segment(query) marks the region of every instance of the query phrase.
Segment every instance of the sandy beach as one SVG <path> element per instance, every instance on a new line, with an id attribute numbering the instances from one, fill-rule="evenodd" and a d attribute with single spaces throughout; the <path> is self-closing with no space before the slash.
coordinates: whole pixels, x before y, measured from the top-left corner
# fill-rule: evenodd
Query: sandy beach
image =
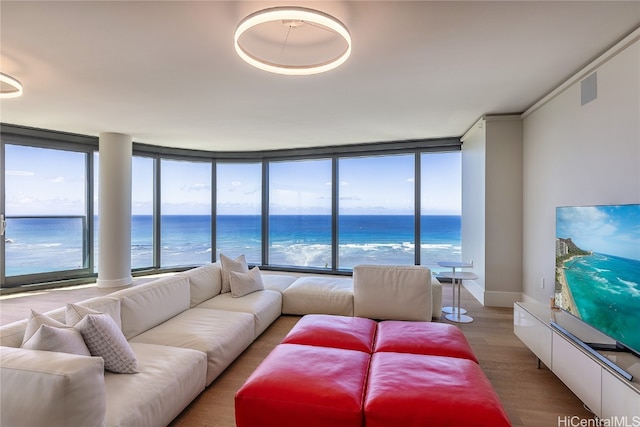
<path id="1" fill-rule="evenodd" d="M 571 313 L 578 317 L 579 317 L 579 313 L 566 279 L 565 272 L 564 263 L 560 266 L 556 267 L 557 271 L 558 282 L 560 283 L 560 292 L 555 294 L 556 301 L 556 305 L 562 307 L 567 310 Z M 573 260 L 576 256 L 569 258 L 566 262 Z"/>

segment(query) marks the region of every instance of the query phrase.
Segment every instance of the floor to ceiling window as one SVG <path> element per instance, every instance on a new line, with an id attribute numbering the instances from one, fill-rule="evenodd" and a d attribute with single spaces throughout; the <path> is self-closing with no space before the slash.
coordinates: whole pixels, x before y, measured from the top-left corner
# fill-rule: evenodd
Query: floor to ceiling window
<path id="1" fill-rule="evenodd" d="M 314 160 L 278 161 L 269 162 L 269 265 L 323 268 L 332 268 L 332 161 L 328 159 Z"/>
<path id="2" fill-rule="evenodd" d="M 396 155 L 339 158 L 338 165 L 338 263 L 338 269 L 349 269 L 358 264 L 414 264 L 415 256 L 415 224 L 414 220 L 415 198 L 414 182 L 415 178 L 415 154 L 410 154 Z"/>
<path id="3" fill-rule="evenodd" d="M 161 200 L 160 237 L 161 267 L 173 267 L 199 265 L 211 262 L 212 258 L 212 222 L 211 218 L 212 206 L 212 168 L 210 162 L 199 162 L 179 160 L 162 159 L 160 168 L 161 182 Z"/>
<path id="4" fill-rule="evenodd" d="M 254 159 L 249 152 L 237 157 L 213 154 L 209 157 L 183 150 L 155 150 L 147 146 L 135 146 L 132 160 L 131 270 L 174 270 L 205 264 L 219 259 L 220 252 L 235 258 L 244 253 L 248 262 L 266 269 L 323 270 L 329 273 L 347 273 L 357 264 L 420 264 L 438 271 L 437 261 L 460 261 L 461 247 L 461 154 L 458 141 L 452 139 L 447 147 L 431 148 L 427 142 L 399 150 L 397 144 L 374 144 L 368 147 L 261 152 Z M 95 138 L 77 136 L 73 142 L 54 132 L 39 131 L 14 143 L 3 128 L 0 149 L 0 168 L 3 172 L 0 197 L 0 213 L 6 216 L 6 234 L 0 242 L 0 280 L 3 287 L 70 278 L 86 278 L 96 274 L 99 229 L 98 142 Z"/>
<path id="5" fill-rule="evenodd" d="M 89 259 L 87 242 L 88 238 L 87 197 L 87 153 L 44 148 L 5 144 L 5 206 L 6 222 L 5 247 L 5 276 L 16 276 L 84 269 L 88 268 Z"/>
<path id="6" fill-rule="evenodd" d="M 244 254 L 248 263 L 260 265 L 262 260 L 262 163 L 218 163 L 216 167 L 217 171 L 216 178 L 217 194 L 216 207 L 216 234 L 217 256 L 221 253 L 233 257 Z"/>
<path id="7" fill-rule="evenodd" d="M 461 261 L 461 159 L 460 152 L 443 152 L 441 153 L 422 153 L 420 158 L 421 164 L 421 228 L 421 237 L 420 254 L 421 264 L 437 271 L 441 269 L 436 265 L 440 261 Z"/>
<path id="8" fill-rule="evenodd" d="M 132 161 L 132 195 L 131 242 L 131 265 L 132 269 L 141 269 L 154 267 L 154 225 L 153 219 L 154 211 L 154 158 L 137 156 L 133 156 Z"/>

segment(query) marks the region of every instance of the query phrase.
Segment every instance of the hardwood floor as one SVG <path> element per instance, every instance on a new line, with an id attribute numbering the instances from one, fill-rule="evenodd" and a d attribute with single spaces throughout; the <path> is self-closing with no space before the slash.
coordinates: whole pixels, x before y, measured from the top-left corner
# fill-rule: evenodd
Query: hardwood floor
<path id="1" fill-rule="evenodd" d="M 464 288 L 461 293 L 462 304 L 474 319 L 474 323 L 458 324 L 471 344 L 484 371 L 496 390 L 514 427 L 551 427 L 559 425 L 558 418 L 577 416 L 581 419 L 591 419 L 592 415 L 561 381 L 545 367 L 537 368 L 537 359 L 513 333 L 513 309 L 483 307 Z M 171 427 L 202 426 L 230 427 L 235 426 L 234 409 L 234 395 L 247 378 L 270 351 L 276 346 L 300 318 L 296 316 L 281 316 L 181 414 L 172 422 Z M 116 289 L 101 289 L 92 284 L 70 288 L 5 295 L 0 298 L 0 325 L 28 317 L 31 308 L 41 312 L 63 306 L 67 302 L 75 302 L 114 291 Z M 442 286 L 445 305 L 451 300 L 451 286 L 446 284 Z M 138 279 L 138 284 L 149 279 Z M 440 322 L 449 322 L 441 317 Z"/>

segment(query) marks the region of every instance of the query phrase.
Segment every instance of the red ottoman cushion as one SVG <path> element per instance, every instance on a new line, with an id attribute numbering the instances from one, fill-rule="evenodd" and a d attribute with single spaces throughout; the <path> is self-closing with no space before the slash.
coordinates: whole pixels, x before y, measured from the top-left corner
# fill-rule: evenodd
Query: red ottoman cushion
<path id="1" fill-rule="evenodd" d="M 361 351 L 371 353 L 376 332 L 376 322 L 370 319 L 365 318 L 330 315 L 306 315 L 295 325 L 282 342 L 286 343 L 338 348 Z"/>
<path id="2" fill-rule="evenodd" d="M 349 350 L 293 344 L 280 344 L 272 351 L 251 375 L 235 396 L 236 426 L 241 427 L 257 426 L 266 427 L 298 426 L 313 427 L 359 427 L 363 426 L 362 407 L 366 377 L 371 356 L 367 353 Z"/>
<path id="3" fill-rule="evenodd" d="M 366 427 L 384 427 L 393 426 L 414 427 L 433 426 L 499 427 L 511 425 L 498 397 L 489 381 L 478 364 L 467 359 L 399 353 L 380 352 L 372 356 L 364 407 Z"/>
<path id="4" fill-rule="evenodd" d="M 393 352 L 454 357 L 468 359 L 477 363 L 478 361 L 470 345 L 461 330 L 453 325 L 441 323 L 425 322 L 383 321 L 378 324 L 376 342 L 374 352 Z"/>

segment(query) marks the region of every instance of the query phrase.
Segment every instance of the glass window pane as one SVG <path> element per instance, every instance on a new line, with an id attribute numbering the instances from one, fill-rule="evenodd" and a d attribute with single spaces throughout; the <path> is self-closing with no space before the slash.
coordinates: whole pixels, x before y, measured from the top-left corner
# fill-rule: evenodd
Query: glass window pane
<path id="1" fill-rule="evenodd" d="M 438 267 L 437 261 L 460 261 L 461 251 L 461 151 L 446 153 L 421 153 L 421 263 L 435 271 L 447 270 Z"/>
<path id="2" fill-rule="evenodd" d="M 200 265 L 211 262 L 211 163 L 170 160 L 161 159 L 161 267 Z"/>
<path id="3" fill-rule="evenodd" d="M 339 177 L 338 260 L 340 269 L 349 269 L 358 264 L 414 264 L 415 229 L 414 218 L 415 195 L 414 191 L 415 158 L 413 154 L 401 155 L 343 158 L 339 159 Z"/>
<path id="4" fill-rule="evenodd" d="M 133 156 L 132 161 L 132 212 L 131 235 L 131 265 L 132 269 L 148 268 L 153 267 L 154 263 L 153 254 L 153 230 L 154 176 L 154 159 L 146 157 Z"/>
<path id="5" fill-rule="evenodd" d="M 80 269 L 88 267 L 88 258 L 85 254 L 87 230 L 86 205 L 86 153 L 6 144 L 5 149 L 5 198 L 5 209 L 7 220 L 5 255 L 6 276 L 10 276 Z"/>
<path id="6" fill-rule="evenodd" d="M 318 160 L 279 162 L 271 162 L 269 167 L 269 265 L 327 268 L 331 268 L 331 201 L 332 179 L 331 160 Z"/>
<path id="7" fill-rule="evenodd" d="M 217 163 L 217 207 L 216 228 L 217 260 L 220 252 L 233 258 L 244 254 L 248 263 L 259 265 L 262 263 L 262 241 L 261 237 L 262 229 L 261 223 L 262 205 L 262 163 Z"/>

